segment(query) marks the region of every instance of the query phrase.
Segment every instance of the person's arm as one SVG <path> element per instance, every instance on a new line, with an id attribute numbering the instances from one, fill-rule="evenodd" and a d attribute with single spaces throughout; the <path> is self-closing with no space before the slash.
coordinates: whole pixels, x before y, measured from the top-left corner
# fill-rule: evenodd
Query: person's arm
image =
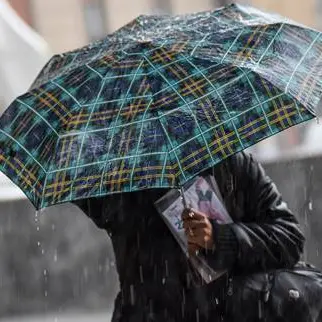
<path id="1" fill-rule="evenodd" d="M 92 198 L 84 199 L 73 201 L 73 203 L 85 213 L 89 218 L 93 220 L 97 227 L 106 230 L 109 228 L 109 218 L 111 214 L 113 207 L 111 198 L 105 197 L 101 197 L 97 198 Z"/>
<path id="2" fill-rule="evenodd" d="M 298 222 L 283 200 L 275 185 L 265 173 L 260 164 L 253 160 L 252 156 L 242 153 L 232 158 L 230 162 L 230 166 L 236 179 L 236 189 L 245 196 L 243 201 L 244 216 L 240 222 L 236 222 L 228 225 L 219 225 L 212 222 L 212 233 L 214 244 L 214 250 L 206 251 L 209 264 L 215 269 L 235 269 L 239 272 L 248 272 L 293 266 L 298 261 L 303 250 L 304 241 L 304 237 L 300 229 Z"/>

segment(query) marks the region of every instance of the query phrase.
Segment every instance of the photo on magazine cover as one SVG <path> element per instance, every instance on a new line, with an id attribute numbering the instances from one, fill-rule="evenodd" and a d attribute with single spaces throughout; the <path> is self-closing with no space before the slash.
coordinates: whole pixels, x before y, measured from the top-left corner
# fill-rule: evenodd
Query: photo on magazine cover
<path id="1" fill-rule="evenodd" d="M 198 177 L 186 184 L 181 191 L 176 189 L 171 190 L 154 204 L 182 249 L 189 258 L 195 269 L 197 269 L 207 283 L 222 275 L 224 272 L 215 272 L 208 266 L 206 261 L 200 254 L 192 257 L 188 254 L 187 240 L 183 226 L 183 222 L 181 216 L 185 204 L 189 207 L 200 211 L 219 224 L 227 224 L 232 222 L 232 221 L 225 207 L 216 192 L 215 182 L 212 182 L 213 178 L 209 176 L 205 178 L 201 177 Z"/>

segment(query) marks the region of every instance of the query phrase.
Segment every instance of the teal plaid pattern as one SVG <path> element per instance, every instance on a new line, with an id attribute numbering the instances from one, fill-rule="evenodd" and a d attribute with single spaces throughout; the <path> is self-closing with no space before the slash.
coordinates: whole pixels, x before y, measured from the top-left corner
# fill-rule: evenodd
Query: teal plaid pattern
<path id="1" fill-rule="evenodd" d="M 0 118 L 0 170 L 19 186 L 38 209 L 55 204 L 86 198 L 150 188 L 168 188 L 184 183 L 205 169 L 242 150 L 270 136 L 314 117 L 314 110 L 321 96 L 322 46 L 321 33 L 280 17 L 266 14 L 250 7 L 232 5 L 219 10 L 180 16 L 141 16 L 105 39 L 80 49 L 53 57 L 44 68 L 27 93 L 17 98 Z"/>

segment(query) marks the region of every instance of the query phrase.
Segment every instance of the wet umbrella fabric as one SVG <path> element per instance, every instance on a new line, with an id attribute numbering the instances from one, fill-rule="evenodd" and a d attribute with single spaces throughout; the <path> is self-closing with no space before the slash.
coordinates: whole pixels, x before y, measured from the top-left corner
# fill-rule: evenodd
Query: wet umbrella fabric
<path id="1" fill-rule="evenodd" d="M 287 128 L 312 118 L 321 93 L 322 47 L 321 33 L 276 16 L 263 13 L 253 8 L 232 5 L 220 10 L 181 16 L 141 16 L 104 40 L 78 50 L 54 56 L 44 68 L 28 92 L 15 100 L 0 119 L 0 170 L 20 187 L 37 208 L 84 198 L 156 187 L 170 187 L 184 183 L 203 170 L 221 161 L 229 156 Z"/>

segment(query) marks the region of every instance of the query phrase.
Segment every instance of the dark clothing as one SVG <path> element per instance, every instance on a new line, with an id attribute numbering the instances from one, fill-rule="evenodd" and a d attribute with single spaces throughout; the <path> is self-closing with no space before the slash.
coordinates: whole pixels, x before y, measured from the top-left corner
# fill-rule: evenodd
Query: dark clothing
<path id="1" fill-rule="evenodd" d="M 115 253 L 121 291 L 116 300 L 113 321 L 170 321 L 221 321 L 220 315 L 224 308 L 225 277 L 210 284 L 198 287 L 191 283 L 193 273 L 184 254 L 154 207 L 154 202 L 166 192 L 167 190 L 155 189 L 139 192 L 112 196 L 104 198 L 77 202 L 78 206 L 93 219 L 97 226 L 107 230 L 111 237 Z M 262 168 L 250 155 L 239 153 L 203 174 L 214 173 L 228 211 L 235 223 L 220 226 L 213 223 L 215 243 L 216 247 L 215 251 L 206 255 L 209 262 L 214 269 L 228 269 L 239 274 L 248 273 L 269 269 L 291 266 L 297 262 L 303 249 L 304 240 L 297 221 L 284 202 L 272 181 L 266 176 Z"/>

